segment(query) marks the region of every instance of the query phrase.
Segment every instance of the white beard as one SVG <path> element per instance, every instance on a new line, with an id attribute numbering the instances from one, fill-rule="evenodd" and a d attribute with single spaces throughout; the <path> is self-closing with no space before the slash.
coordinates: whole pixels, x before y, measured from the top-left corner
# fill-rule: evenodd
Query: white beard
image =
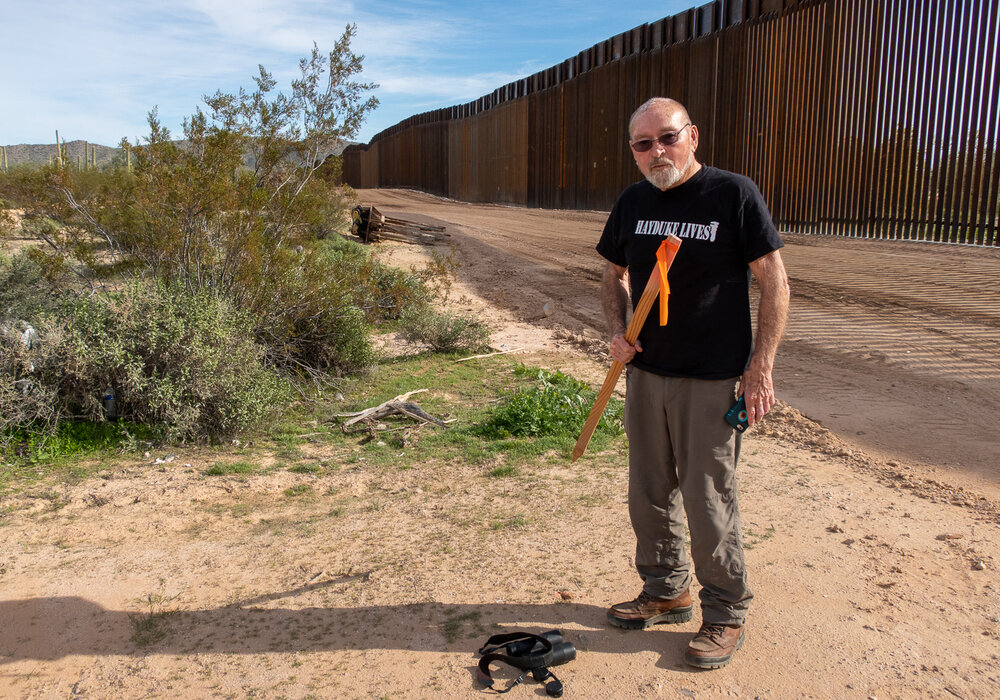
<path id="1" fill-rule="evenodd" d="M 694 157 L 694 151 L 689 151 L 687 160 L 682 168 L 678 168 L 674 165 L 673 161 L 665 156 L 651 160 L 649 164 L 650 170 L 646 177 L 648 181 L 660 190 L 665 190 L 674 186 L 684 175 L 690 168 L 693 163 Z M 665 168 L 653 170 L 653 167 L 660 165 L 665 165 Z"/>

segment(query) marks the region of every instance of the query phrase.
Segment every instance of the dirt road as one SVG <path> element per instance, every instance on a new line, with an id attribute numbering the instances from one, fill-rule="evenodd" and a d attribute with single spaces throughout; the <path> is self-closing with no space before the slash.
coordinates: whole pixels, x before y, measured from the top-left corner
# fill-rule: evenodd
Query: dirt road
<path id="1" fill-rule="evenodd" d="M 776 364 L 775 379 L 778 396 L 839 436 L 873 454 L 903 462 L 936 479 L 960 484 L 1000 501 L 1000 250 L 903 242 L 883 242 L 786 235 L 784 255 L 793 294 L 789 322 Z M 361 190 L 358 198 L 390 215 L 445 224 L 464 266 L 459 274 L 483 294 L 515 312 L 522 319 L 600 339 L 603 334 L 598 283 L 603 264 L 594 250 L 607 212 L 554 211 L 461 203 L 407 190 Z M 551 316 L 543 317 L 544 304 L 550 303 Z"/>

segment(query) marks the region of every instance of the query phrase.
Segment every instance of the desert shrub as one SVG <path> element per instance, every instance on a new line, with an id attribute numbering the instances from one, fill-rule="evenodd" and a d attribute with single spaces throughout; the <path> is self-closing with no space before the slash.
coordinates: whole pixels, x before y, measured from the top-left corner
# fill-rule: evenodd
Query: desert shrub
<path id="1" fill-rule="evenodd" d="M 17 227 L 14 216 L 10 212 L 7 207 L 0 206 L 0 243 L 2 243 L 3 238 L 14 233 Z"/>
<path id="2" fill-rule="evenodd" d="M 429 304 L 429 293 L 417 278 L 397 268 L 376 264 L 371 276 L 364 308 L 374 315 L 377 322 L 399 320 L 408 309 L 418 308 Z"/>
<path id="3" fill-rule="evenodd" d="M 353 296 L 359 308 L 364 312 L 366 320 L 372 324 L 399 319 L 406 309 L 426 304 L 431 294 L 423 283 L 423 278 L 414 272 L 409 273 L 381 263 L 375 259 L 370 248 L 354 241 L 338 236 L 323 242 L 321 249 L 320 264 L 329 270 L 344 283 L 352 286 Z"/>
<path id="4" fill-rule="evenodd" d="M 0 198 L 3 202 L 2 208 L 6 209 L 15 208 L 25 208 L 34 204 L 37 199 L 37 194 L 41 184 L 44 180 L 43 168 L 36 166 L 32 167 L 21 165 L 12 167 L 4 172 L 0 172 Z"/>
<path id="5" fill-rule="evenodd" d="M 54 353 L 54 345 L 42 344 L 29 348 L 23 341 L 24 324 L 19 322 L 0 325 L 0 452 L 14 442 L 23 442 L 33 434 L 48 435 L 53 433 L 60 419 L 58 387 L 40 381 L 35 368 L 46 365 Z M 47 326 L 42 328 L 42 333 L 50 330 Z"/>
<path id="6" fill-rule="evenodd" d="M 47 276 L 36 258 L 29 252 L 22 252 L 10 257 L 0 254 L 0 322 L 22 320 L 31 322 L 40 316 L 53 311 L 58 304 L 64 281 L 58 277 Z"/>
<path id="7" fill-rule="evenodd" d="M 50 368 L 62 373 L 63 378 L 47 377 L 48 382 L 59 384 L 61 397 L 66 407 L 92 420 L 100 420 L 102 408 L 99 399 L 107 385 L 114 390 L 117 413 L 127 421 L 161 427 L 166 437 L 177 439 L 198 439 L 223 437 L 255 426 L 268 414 L 281 394 L 277 376 L 262 365 L 263 350 L 252 338 L 250 319 L 221 298 L 159 283 L 133 282 L 114 294 L 76 299 L 70 311 L 73 319 L 61 348 L 59 367 Z"/>
<path id="8" fill-rule="evenodd" d="M 428 305 L 420 305 L 403 312 L 400 321 L 400 334 L 407 342 L 427 344 L 436 352 L 480 352 L 489 348 L 490 328 L 484 323 L 470 316 L 446 311 L 439 311 Z"/>
<path id="9" fill-rule="evenodd" d="M 536 437 L 548 435 L 577 435 L 585 422 L 597 393 L 584 382 L 559 372 L 521 367 L 517 370 L 522 375 L 537 379 L 537 386 L 516 390 L 494 409 L 480 429 L 482 434 L 491 438 L 516 437 Z M 624 406 L 621 401 L 611 399 L 598 425 L 597 430 L 616 435 L 623 433 L 622 419 Z"/>
<path id="10" fill-rule="evenodd" d="M 305 260 L 297 267 L 286 267 L 284 276 L 273 285 L 271 302 L 259 312 L 253 332 L 267 347 L 268 363 L 288 370 L 303 369 L 316 369 L 342 374 L 358 372 L 367 368 L 375 359 L 370 340 L 370 329 L 364 313 L 355 299 L 356 280 L 339 268 L 329 268 L 319 262 L 313 250 L 302 252 Z"/>
<path id="11" fill-rule="evenodd" d="M 349 231 L 349 196 L 344 189 L 336 185 L 334 181 L 325 177 L 318 177 L 309 181 L 302 196 L 309 200 L 303 208 L 303 219 L 307 235 L 311 239 L 324 240 Z M 327 159 L 327 164 L 335 159 L 339 162 L 339 157 L 331 157 Z M 327 166 L 323 166 L 319 173 L 325 172 Z"/>
<path id="12" fill-rule="evenodd" d="M 430 259 L 422 270 L 415 271 L 430 293 L 434 298 L 443 303 L 448 301 L 456 276 L 457 270 L 462 266 L 457 257 L 455 248 L 452 244 L 447 254 L 436 251 L 431 251 Z"/>
<path id="13" fill-rule="evenodd" d="M 256 426 L 283 397 L 280 379 L 263 365 L 264 351 L 254 339 L 250 319 L 223 299 L 163 284 L 135 281 L 118 292 L 63 300 L 56 318 L 43 318 L 36 328 L 40 341 L 27 348 L 17 329 L 9 330 L 0 339 L 0 427 L 4 442 L 39 435 L 55 436 L 59 425 L 71 420 L 104 421 L 102 400 L 107 386 L 114 391 L 116 412 L 125 421 L 156 430 L 162 438 L 188 440 L 220 438 Z"/>

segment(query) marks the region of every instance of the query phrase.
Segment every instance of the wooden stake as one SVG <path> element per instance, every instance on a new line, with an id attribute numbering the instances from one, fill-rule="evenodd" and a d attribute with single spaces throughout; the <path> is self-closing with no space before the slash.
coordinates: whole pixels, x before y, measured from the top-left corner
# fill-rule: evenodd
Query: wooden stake
<path id="1" fill-rule="evenodd" d="M 586 421 L 573 451 L 573 462 L 584 454 L 624 367 L 624 363 L 614 360 Z M 629 324 L 624 337 L 628 343 L 634 344 L 660 289 L 660 273 L 657 264 L 653 270 Z M 666 263 L 668 270 L 672 263 L 682 240 L 671 233 L 661 245 L 666 247 Z"/>
<path id="2" fill-rule="evenodd" d="M 476 355 L 455 360 L 455 363 L 463 362 L 475 359 L 485 358 L 500 355 L 518 352 L 524 349 L 519 347 L 511 349 L 493 352 L 491 353 Z"/>

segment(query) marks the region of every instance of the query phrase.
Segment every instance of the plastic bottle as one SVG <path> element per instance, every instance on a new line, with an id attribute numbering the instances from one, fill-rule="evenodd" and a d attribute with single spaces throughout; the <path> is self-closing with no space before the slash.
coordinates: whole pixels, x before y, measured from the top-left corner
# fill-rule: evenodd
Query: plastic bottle
<path id="1" fill-rule="evenodd" d="M 113 418 L 116 416 L 115 407 L 115 399 L 112 388 L 110 385 L 105 390 L 103 400 L 103 407 L 106 418 Z"/>

